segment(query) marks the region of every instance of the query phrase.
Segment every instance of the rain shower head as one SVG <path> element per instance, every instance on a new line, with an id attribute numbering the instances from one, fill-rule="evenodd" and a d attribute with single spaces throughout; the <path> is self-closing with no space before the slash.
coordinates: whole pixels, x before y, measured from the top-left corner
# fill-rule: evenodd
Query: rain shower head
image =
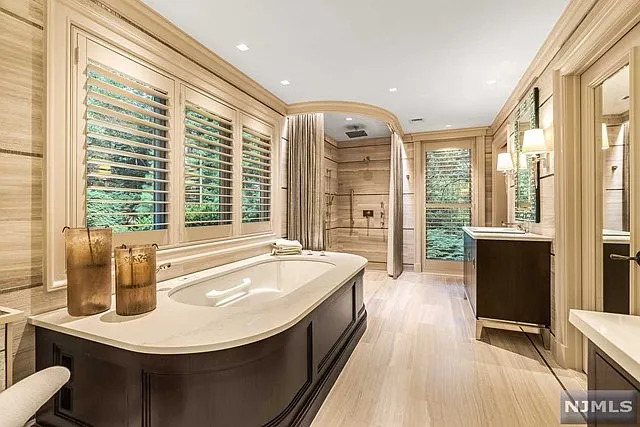
<path id="1" fill-rule="evenodd" d="M 350 139 L 368 136 L 365 130 L 363 129 L 359 129 L 357 126 L 353 128 L 353 130 L 346 131 L 345 133 Z"/>

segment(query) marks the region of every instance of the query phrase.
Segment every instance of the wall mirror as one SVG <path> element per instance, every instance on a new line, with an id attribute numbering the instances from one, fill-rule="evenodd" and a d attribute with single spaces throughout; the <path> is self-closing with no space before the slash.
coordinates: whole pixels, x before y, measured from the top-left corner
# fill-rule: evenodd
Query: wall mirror
<path id="1" fill-rule="evenodd" d="M 516 221 L 533 222 L 540 222 L 540 196 L 539 185 L 540 165 L 535 154 L 527 154 L 522 152 L 525 131 L 539 128 L 539 101 L 538 88 L 533 88 L 520 103 L 514 112 L 511 121 L 512 125 L 510 134 L 513 160 L 515 171 L 514 176 L 515 196 L 514 217 Z"/>
<path id="2" fill-rule="evenodd" d="M 603 261 L 601 288 L 596 301 L 597 308 L 607 312 L 629 314 L 630 303 L 629 272 L 628 262 L 611 260 L 610 254 L 629 255 L 630 186 L 629 159 L 630 136 L 629 131 L 630 81 L 629 68 L 627 64 L 605 80 L 595 91 L 596 100 L 595 107 L 595 149 L 598 166 L 599 189 L 601 204 L 602 257 Z"/>

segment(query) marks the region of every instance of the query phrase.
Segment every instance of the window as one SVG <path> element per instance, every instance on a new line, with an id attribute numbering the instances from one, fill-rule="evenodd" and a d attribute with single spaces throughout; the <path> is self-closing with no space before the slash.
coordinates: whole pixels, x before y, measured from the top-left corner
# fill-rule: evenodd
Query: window
<path id="1" fill-rule="evenodd" d="M 51 11 L 51 32 L 55 34 L 47 60 L 47 78 L 50 83 L 47 100 L 46 186 L 46 218 L 45 281 L 48 290 L 66 286 L 63 227 L 112 227 L 114 246 L 158 243 L 163 257 L 188 272 L 212 265 L 218 254 L 238 256 L 267 247 L 278 228 L 271 213 L 280 193 L 273 194 L 272 185 L 278 174 L 273 165 L 278 165 L 280 136 L 284 117 L 200 67 L 190 66 L 183 56 L 157 43 L 143 43 L 137 31 L 131 39 L 87 15 L 77 13 L 61 3 Z M 127 32 L 113 16 L 106 14 L 101 17 L 118 24 L 112 27 Z"/>
<path id="2" fill-rule="evenodd" d="M 472 157 L 471 149 L 465 148 L 453 148 L 434 151 L 427 151 L 425 159 L 426 233 L 426 259 L 433 260 L 462 261 L 464 247 L 462 227 L 471 225 L 472 199 L 472 175 L 471 171 Z"/>
<path id="3" fill-rule="evenodd" d="M 257 224 L 253 226 L 244 226 L 246 230 L 259 231 L 265 224 L 270 224 L 271 216 L 271 191 L 272 159 L 271 138 L 264 128 L 257 130 L 259 123 L 253 123 L 249 125 L 244 125 L 242 131 L 242 224 Z"/>
<path id="4" fill-rule="evenodd" d="M 169 226 L 170 199 L 169 195 L 170 129 L 171 81 L 153 71 L 88 39 L 83 63 L 85 83 L 84 98 L 85 115 L 82 124 L 85 137 L 84 158 L 85 162 L 84 179 L 86 225 L 90 227 L 112 227 L 115 233 L 154 232 L 149 238 L 160 243 L 164 240 L 157 232 L 166 231 Z"/>
<path id="5" fill-rule="evenodd" d="M 205 96 L 190 89 L 185 90 L 184 127 L 184 218 L 185 234 L 189 240 L 228 236 L 232 233 L 234 143 L 233 110 Z"/>

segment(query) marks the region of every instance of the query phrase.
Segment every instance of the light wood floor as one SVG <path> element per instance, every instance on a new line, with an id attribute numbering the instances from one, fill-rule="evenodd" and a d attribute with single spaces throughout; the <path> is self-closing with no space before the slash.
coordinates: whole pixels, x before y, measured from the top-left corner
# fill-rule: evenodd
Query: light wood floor
<path id="1" fill-rule="evenodd" d="M 405 272 L 397 281 L 390 280 L 383 271 L 367 271 L 365 275 L 365 301 L 368 312 L 368 328 L 316 417 L 312 427 L 433 426 L 437 427 L 462 426 L 527 426 L 538 427 L 559 425 L 559 398 L 562 387 L 542 358 L 541 353 L 568 390 L 586 389 L 586 377 L 581 373 L 559 368 L 536 335 L 485 329 L 482 341 L 475 341 L 472 314 L 459 279 Z"/>

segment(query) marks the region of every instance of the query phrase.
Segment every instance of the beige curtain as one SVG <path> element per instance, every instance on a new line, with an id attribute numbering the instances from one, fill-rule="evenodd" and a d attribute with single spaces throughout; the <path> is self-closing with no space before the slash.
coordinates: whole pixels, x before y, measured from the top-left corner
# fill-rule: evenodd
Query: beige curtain
<path id="1" fill-rule="evenodd" d="M 288 222 L 287 230 L 289 239 L 299 240 L 304 249 L 324 250 L 324 232 L 323 228 L 324 210 L 324 202 L 323 164 L 324 156 L 324 119 L 323 114 L 303 114 L 288 117 L 288 198 Z"/>
<path id="2" fill-rule="evenodd" d="M 388 245 L 387 256 L 387 269 L 388 275 L 394 278 L 399 277 L 403 270 L 403 167 L 402 159 L 403 147 L 403 142 L 400 136 L 396 133 L 392 131 L 391 142 L 391 157 L 390 176 L 389 199 Z"/>

